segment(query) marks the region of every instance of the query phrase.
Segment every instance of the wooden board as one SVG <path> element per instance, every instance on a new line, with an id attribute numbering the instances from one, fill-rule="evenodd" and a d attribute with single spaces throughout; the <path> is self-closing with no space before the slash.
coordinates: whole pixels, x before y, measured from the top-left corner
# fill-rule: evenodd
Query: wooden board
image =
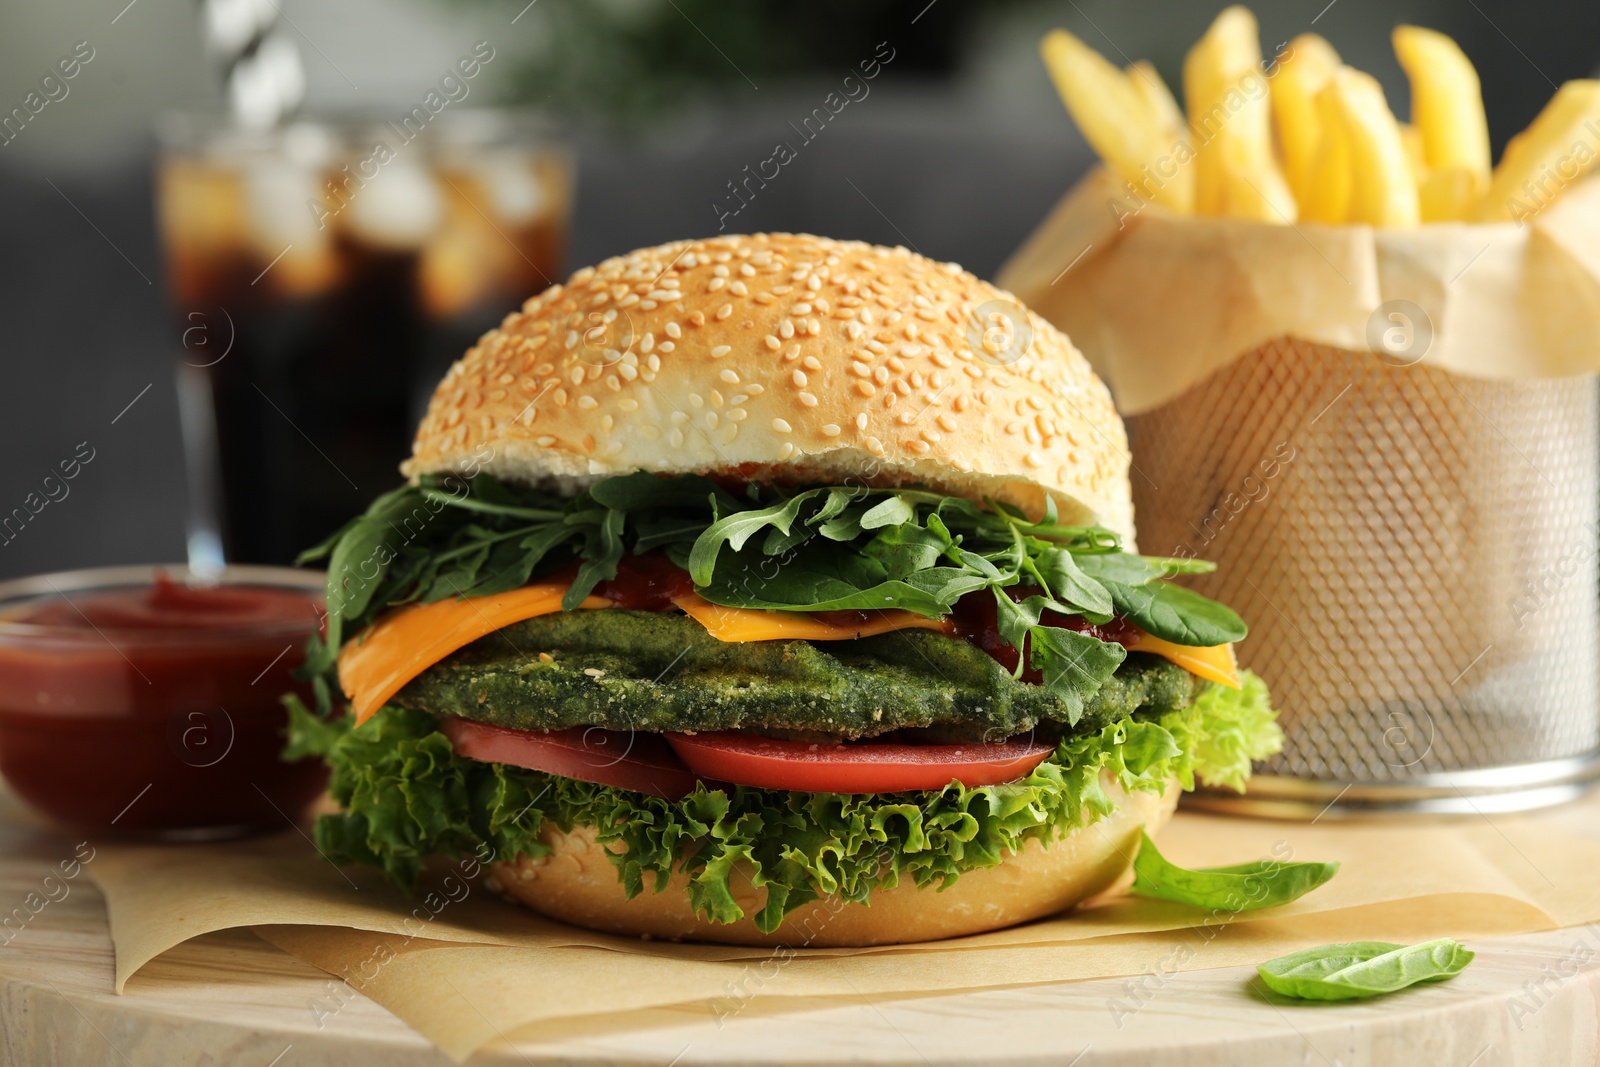
<path id="1" fill-rule="evenodd" d="M 1600 1046 L 1600 926 L 1479 942 L 1477 961 L 1457 980 L 1366 1003 L 1297 1006 L 1268 1004 L 1245 990 L 1252 970 L 1239 968 L 915 998 L 891 1003 L 808 1002 L 756 995 L 741 1013 L 720 1025 L 707 1004 L 657 1010 L 614 1020 L 599 1033 L 593 1021 L 508 1037 L 469 1061 L 484 1065 L 762 1063 L 1182 1065 L 1440 1065 L 1466 1067 L 1595 1063 Z M 444 1065 L 450 1061 L 391 1013 L 351 991 L 344 1009 L 319 1026 L 310 1002 L 327 996 L 329 978 L 242 930 L 199 937 L 151 963 L 130 982 L 126 997 L 112 994 L 112 950 L 100 895 L 82 874 L 20 927 L 0 930 L 0 1065 L 126 1065 L 210 1063 L 264 1067 L 320 1067 L 324 1065 Z M 44 876 L 72 854 L 77 840 L 41 827 L 0 795 L 0 918 L 42 889 Z"/>

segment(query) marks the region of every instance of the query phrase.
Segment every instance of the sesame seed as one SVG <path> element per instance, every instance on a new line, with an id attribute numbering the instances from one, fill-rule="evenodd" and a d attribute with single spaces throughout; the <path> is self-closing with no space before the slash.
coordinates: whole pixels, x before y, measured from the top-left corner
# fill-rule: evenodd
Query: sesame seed
<path id="1" fill-rule="evenodd" d="M 868 365 L 857 360 L 852 362 L 850 368 L 853 373 L 859 377 L 866 378 L 871 376 L 871 369 Z"/>
<path id="2" fill-rule="evenodd" d="M 772 428 L 779 433 L 788 433 L 792 431 L 791 425 L 785 420 L 781 418 L 774 418 L 772 421 Z"/>
<path id="3" fill-rule="evenodd" d="M 726 304 L 717 310 L 715 317 L 719 320 L 724 320 L 732 315 L 733 309 L 732 304 Z"/>
<path id="4" fill-rule="evenodd" d="M 567 391 L 564 387 L 558 387 L 551 395 L 558 406 L 564 407 L 568 404 L 569 395 Z"/>
<path id="5" fill-rule="evenodd" d="M 627 363 L 623 363 L 618 366 L 618 373 L 623 379 L 631 382 L 637 378 L 638 372 L 635 367 Z"/>
<path id="6" fill-rule="evenodd" d="M 876 394 L 876 388 L 871 382 L 864 380 L 860 380 L 855 383 L 855 388 L 858 393 L 864 397 L 870 397 Z"/>
<path id="7" fill-rule="evenodd" d="M 681 337 L 682 331 L 681 326 L 676 322 L 669 322 L 664 326 L 664 331 L 668 337 L 675 339 Z"/>
<path id="8" fill-rule="evenodd" d="M 607 414 L 601 418 L 601 427 L 602 431 L 608 433 L 613 429 L 615 421 L 613 416 Z"/>
<path id="9" fill-rule="evenodd" d="M 777 351 L 781 346 L 781 341 L 777 336 L 768 334 L 763 341 L 769 350 Z"/>
<path id="10" fill-rule="evenodd" d="M 721 371 L 719 377 L 724 382 L 730 384 L 738 384 L 740 380 L 738 374 L 730 368 Z"/>
<path id="11" fill-rule="evenodd" d="M 748 289 L 744 282 L 738 281 L 733 283 L 728 287 L 731 294 L 742 297 L 748 296 Z"/>
<path id="12" fill-rule="evenodd" d="M 921 440 L 913 440 L 907 443 L 907 447 L 914 452 L 921 454 L 927 454 L 931 449 L 930 445 L 926 442 Z"/>
<path id="13" fill-rule="evenodd" d="M 794 385 L 798 387 L 805 387 L 808 383 L 808 379 L 806 374 L 802 371 L 797 369 L 793 373 L 791 377 Z"/>
<path id="14" fill-rule="evenodd" d="M 726 283 L 724 278 L 716 277 L 711 279 L 708 285 L 708 291 L 713 292 L 720 290 Z"/>
<path id="15" fill-rule="evenodd" d="M 748 413 L 744 408 L 734 407 L 726 413 L 725 418 L 731 422 L 739 422 L 744 420 L 748 417 Z"/>
<path id="16" fill-rule="evenodd" d="M 555 444 L 556 438 L 548 435 L 536 437 L 535 442 L 539 447 L 549 447 Z"/>
<path id="17" fill-rule="evenodd" d="M 798 393 L 798 399 L 803 406 L 810 407 L 814 407 L 818 405 L 818 400 L 816 396 L 809 392 L 803 392 Z"/>
<path id="18" fill-rule="evenodd" d="M 668 439 L 672 446 L 676 448 L 682 448 L 685 438 L 681 430 L 673 429 L 669 434 Z"/>
<path id="19" fill-rule="evenodd" d="M 758 396 L 765 392 L 765 387 L 758 383 L 751 383 L 746 386 L 747 393 L 751 396 Z"/>
<path id="20" fill-rule="evenodd" d="M 789 314 L 793 316 L 802 316 L 809 315 L 812 310 L 812 305 L 807 302 L 802 302 L 794 305 L 789 309 Z"/>
<path id="21" fill-rule="evenodd" d="M 577 407 L 581 410 L 591 410 L 598 407 L 598 402 L 591 396 L 586 394 L 578 397 L 577 402 Z"/>
<path id="22" fill-rule="evenodd" d="M 836 424 L 829 423 L 822 426 L 821 431 L 824 436 L 835 437 L 841 433 L 841 428 Z"/>
<path id="23" fill-rule="evenodd" d="M 796 450 L 794 444 L 785 441 L 779 451 L 779 459 L 782 460 L 789 458 Z"/>
<path id="24" fill-rule="evenodd" d="M 815 356 L 807 356 L 802 362 L 802 366 L 813 371 L 819 371 L 823 368 L 820 362 Z"/>
<path id="25" fill-rule="evenodd" d="M 794 327 L 791 321 L 785 319 L 778 327 L 779 336 L 786 340 L 792 338 L 794 334 Z"/>
<path id="26" fill-rule="evenodd" d="M 1035 451 L 1029 451 L 1024 458 L 1025 462 L 1028 466 L 1037 468 L 1043 465 L 1043 459 L 1039 452 Z"/>
<path id="27" fill-rule="evenodd" d="M 719 359 L 731 352 L 731 346 L 727 345 L 719 345 L 712 348 L 710 353 L 712 358 Z M 718 318 L 724 318 L 727 317 L 719 313 Z"/>
<path id="28" fill-rule="evenodd" d="M 868 451 L 875 455 L 883 456 L 885 452 L 882 442 L 876 436 L 868 436 L 863 442 Z"/>
<path id="29" fill-rule="evenodd" d="M 639 402 L 630 396 L 619 401 L 617 406 L 623 413 L 631 413 L 638 410 L 639 406 Z"/>

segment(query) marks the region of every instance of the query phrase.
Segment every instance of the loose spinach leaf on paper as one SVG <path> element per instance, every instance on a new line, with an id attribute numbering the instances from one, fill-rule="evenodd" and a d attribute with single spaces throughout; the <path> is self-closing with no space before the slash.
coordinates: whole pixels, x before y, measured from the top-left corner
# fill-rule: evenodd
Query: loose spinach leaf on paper
<path id="1" fill-rule="evenodd" d="M 1256 968 L 1265 986 L 1280 994 L 1301 999 L 1329 1001 L 1362 998 L 1392 993 L 1415 984 L 1447 979 L 1461 973 L 1476 955 L 1448 937 L 1409 946 L 1383 942 L 1357 942 L 1319 946 L 1262 963 Z"/>
<path id="2" fill-rule="evenodd" d="M 563 567 L 577 567 L 563 606 L 572 610 L 629 555 L 657 550 L 688 572 L 702 597 L 725 606 L 791 611 L 908 610 L 931 618 L 949 615 L 963 596 L 987 589 L 996 595 L 1003 638 L 1041 672 L 1044 685 L 1072 700 L 1105 679 L 1124 655 L 1121 646 L 1040 623 L 1046 610 L 1102 623 L 1121 613 L 1155 636 L 1184 645 L 1213 645 L 1241 639 L 1246 629 L 1235 613 L 1165 579 L 1174 574 L 1203 572 L 1209 565 L 1187 560 L 1147 559 L 1121 552 L 1116 535 L 1100 527 L 1061 525 L 1053 507 L 1037 521 L 992 501 L 984 504 L 915 487 L 822 486 L 795 490 L 752 483 L 737 494 L 705 476 L 636 473 L 603 479 L 572 498 L 508 485 L 490 477 L 430 476 L 381 496 L 360 516 L 300 559 L 328 562 L 328 626 L 309 643 L 307 673 L 327 677 L 343 639 L 392 606 L 503 592 Z"/>
<path id="3" fill-rule="evenodd" d="M 1167 900 L 1196 907 L 1229 912 L 1240 912 L 1275 906 L 1295 900 L 1330 880 L 1340 868 L 1337 862 L 1283 862 L 1267 860 L 1231 866 L 1190 870 L 1176 866 L 1161 856 L 1146 832 L 1134 863 L 1135 881 L 1130 891 L 1136 895 Z"/>

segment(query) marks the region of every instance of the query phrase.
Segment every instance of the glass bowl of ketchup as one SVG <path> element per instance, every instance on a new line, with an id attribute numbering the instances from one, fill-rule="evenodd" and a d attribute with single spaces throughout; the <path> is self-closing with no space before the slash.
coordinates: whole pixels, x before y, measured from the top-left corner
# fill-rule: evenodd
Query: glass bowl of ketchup
<path id="1" fill-rule="evenodd" d="M 324 578 L 319 572 L 237 565 L 202 578 L 182 566 L 130 566 L 62 572 L 0 583 L 0 774 L 23 800 L 60 825 L 106 834 L 174 840 L 208 840 L 283 828 L 302 817 L 325 786 L 326 770 L 318 761 L 287 763 L 280 759 L 287 717 L 280 698 L 291 691 L 310 701 L 310 688 L 290 673 L 304 661 L 304 641 L 321 624 Z"/>

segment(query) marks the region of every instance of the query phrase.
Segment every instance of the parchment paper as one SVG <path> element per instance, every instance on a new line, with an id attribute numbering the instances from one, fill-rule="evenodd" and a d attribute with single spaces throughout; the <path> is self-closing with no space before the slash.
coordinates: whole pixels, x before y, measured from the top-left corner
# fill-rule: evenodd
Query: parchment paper
<path id="1" fill-rule="evenodd" d="M 565 927 L 504 904 L 459 869 L 432 871 L 415 899 L 399 896 L 370 869 L 335 869 L 298 834 L 216 847 L 102 847 L 90 872 L 105 894 L 116 951 L 119 992 L 144 963 L 184 940 L 214 930 L 252 926 L 263 938 L 349 984 L 331 984 L 328 998 L 308 1005 L 308 1021 L 328 1025 L 352 989 L 385 1005 L 457 1060 L 498 1037 L 545 1025 L 571 1033 L 584 1016 L 614 1029 L 620 1012 L 672 1004 L 699 1004 L 712 1017 L 783 998 L 879 998 L 1247 964 L 1324 941 L 1506 935 L 1600 920 L 1600 845 L 1587 828 L 1600 826 L 1600 798 L 1532 815 L 1303 825 L 1180 813 L 1160 837 L 1163 853 L 1184 866 L 1220 865 L 1262 858 L 1340 860 L 1344 868 L 1328 885 L 1286 907 L 1228 916 L 1113 893 L 1075 913 L 996 933 L 936 943 L 851 950 L 766 949 L 631 940 Z"/>
<path id="2" fill-rule="evenodd" d="M 1505 378 L 1570 375 L 1600 369 L 1600 180 L 1575 185 L 1527 224 L 1435 223 L 1408 229 L 1378 230 L 1362 225 L 1277 224 L 1179 216 L 1153 206 L 1129 215 L 1104 171 L 1095 170 L 1064 198 L 1004 267 L 997 283 L 1067 333 L 1107 383 L 1125 417 L 1157 408 L 1234 359 L 1277 337 L 1293 337 L 1348 350 L 1368 350 L 1373 313 L 1390 301 L 1405 300 L 1421 308 L 1433 339 L 1419 362 L 1478 377 Z"/>

